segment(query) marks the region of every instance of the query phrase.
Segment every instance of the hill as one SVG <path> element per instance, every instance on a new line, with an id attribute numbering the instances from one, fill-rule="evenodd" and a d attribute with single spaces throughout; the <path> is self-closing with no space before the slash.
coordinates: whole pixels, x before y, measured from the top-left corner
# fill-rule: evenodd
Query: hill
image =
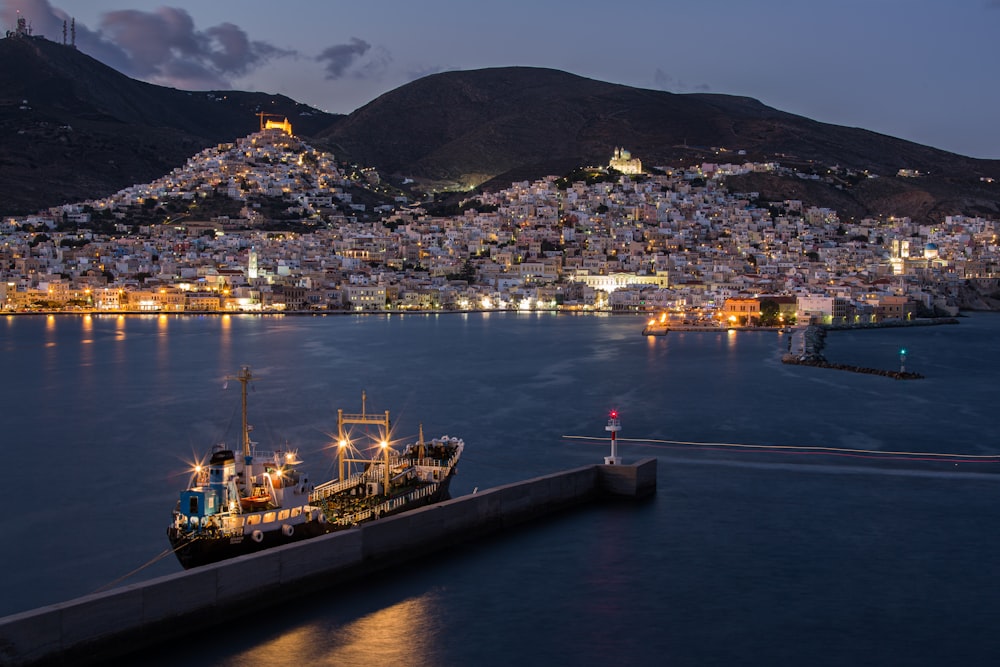
<path id="1" fill-rule="evenodd" d="M 801 199 L 810 204 L 834 208 L 848 216 L 901 215 L 931 221 L 952 213 L 1000 217 L 1000 161 L 974 159 L 868 131 L 826 124 L 770 108 L 750 98 L 711 94 L 674 94 L 602 82 L 551 69 L 516 67 L 448 72 L 425 77 L 384 94 L 348 116 L 326 114 L 282 96 L 232 91 L 188 92 L 135 81 L 66 45 L 23 35 L 0 40 L 0 128 L 6 140 L 0 145 L 0 214 L 26 214 L 51 205 L 105 196 L 131 184 L 153 181 L 204 148 L 245 136 L 259 128 L 259 111 L 288 116 L 297 135 L 340 159 L 375 168 L 384 175 L 427 192 L 501 186 L 550 174 L 563 175 L 578 166 L 606 164 L 615 146 L 626 147 L 648 167 L 774 160 L 810 178 L 754 174 L 729 179 L 731 189 L 759 192 L 764 199 Z M 920 172 L 917 178 L 895 177 L 900 168 Z"/>
<path id="2" fill-rule="evenodd" d="M 1000 161 L 974 159 L 865 130 L 822 123 L 771 108 L 749 98 L 712 94 L 674 94 L 601 82 L 550 69 L 515 67 L 441 73 L 423 78 L 384 94 L 316 138 L 334 151 L 359 163 L 375 165 L 385 173 L 413 179 L 428 189 L 464 189 L 493 180 L 489 188 L 548 174 L 563 174 L 576 165 L 605 165 L 615 146 L 626 147 L 647 166 L 758 161 L 772 161 L 824 177 L 828 168 L 880 175 L 880 179 L 802 181 L 798 178 L 733 179 L 733 189 L 760 191 L 765 198 L 801 198 L 817 205 L 849 209 L 849 215 L 907 215 L 919 219 L 950 213 L 997 215 L 1000 211 L 1000 186 L 979 180 L 985 176 L 1000 180 Z M 895 178 L 900 169 L 920 171 L 919 178 Z"/>
<path id="3" fill-rule="evenodd" d="M 189 92 L 134 81 L 71 47 L 36 37 L 19 36 L 0 39 L 0 132 L 5 137 L 0 147 L 0 214 L 28 214 L 48 206 L 106 195 L 133 184 L 152 181 L 173 169 L 204 148 L 245 136 L 259 128 L 258 111 L 288 116 L 296 132 L 309 134 L 330 126 L 338 118 L 281 96 L 227 91 Z"/>

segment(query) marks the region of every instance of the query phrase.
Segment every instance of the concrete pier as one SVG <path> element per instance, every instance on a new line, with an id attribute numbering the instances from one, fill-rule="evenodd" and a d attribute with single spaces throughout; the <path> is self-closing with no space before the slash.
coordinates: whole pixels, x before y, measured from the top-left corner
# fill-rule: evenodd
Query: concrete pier
<path id="1" fill-rule="evenodd" d="M 246 613 L 378 571 L 387 567 L 559 511 L 607 499 L 624 498 L 640 499 L 654 495 L 656 488 L 656 458 L 629 465 L 594 465 L 552 474 L 475 493 L 335 533 L 50 606 L 0 618 L 0 666 L 19 666 L 32 664 L 73 665 L 102 663 L 231 619 L 235 613 Z"/>

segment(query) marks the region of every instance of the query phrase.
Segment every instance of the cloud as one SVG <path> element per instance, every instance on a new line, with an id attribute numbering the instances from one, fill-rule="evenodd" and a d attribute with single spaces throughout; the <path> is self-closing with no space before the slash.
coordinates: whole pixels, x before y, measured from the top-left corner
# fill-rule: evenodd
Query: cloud
<path id="1" fill-rule="evenodd" d="M 242 29 L 231 23 L 225 23 L 200 31 L 195 28 L 193 20 L 185 9 L 162 7 L 154 11 L 123 10 L 104 13 L 100 20 L 101 37 L 128 54 L 128 73 L 159 82 L 189 87 L 193 86 L 228 87 L 230 77 L 243 75 L 273 58 L 294 55 L 294 52 L 277 48 L 267 43 L 251 41 Z"/>
<path id="2" fill-rule="evenodd" d="M 670 92 L 690 92 L 694 91 L 701 92 L 707 92 L 712 89 L 706 84 L 697 84 L 691 85 L 679 80 L 668 74 L 664 70 L 657 68 L 653 77 L 654 84 L 658 89 Z"/>
<path id="3" fill-rule="evenodd" d="M 382 47 L 375 47 L 366 62 L 360 63 L 358 65 L 353 73 L 356 78 L 373 79 L 380 79 L 389 68 L 393 60 L 389 51 Z"/>
<path id="4" fill-rule="evenodd" d="M 262 41 L 250 41 L 243 30 L 231 23 L 224 23 L 204 31 L 210 40 L 209 45 L 211 52 L 208 57 L 215 66 L 220 70 L 238 75 L 246 74 L 252 66 L 257 65 L 274 58 L 297 55 L 294 51 L 281 49 Z"/>
<path id="5" fill-rule="evenodd" d="M 162 7 L 154 11 L 122 10 L 102 14 L 97 31 L 76 23 L 76 44 L 79 49 L 126 75 L 164 85 L 193 89 L 229 88 L 231 78 L 242 76 L 273 59 L 298 55 L 295 51 L 282 49 L 265 42 L 250 40 L 243 28 L 227 22 L 201 30 L 197 29 L 190 14 L 182 8 Z M 17 10 L 31 22 L 35 34 L 42 34 L 55 41 L 60 40 L 64 22 L 71 18 L 64 10 L 52 7 L 48 0 L 0 0 L 0 17 L 9 25 L 14 25 Z"/>
<path id="6" fill-rule="evenodd" d="M 435 66 L 428 66 L 412 69 L 406 72 L 405 76 L 407 81 L 414 81 L 435 74 L 447 71 L 456 71 L 460 68 L 453 67 Z"/>
<path id="7" fill-rule="evenodd" d="M 372 48 L 368 42 L 356 37 L 352 37 L 349 43 L 330 46 L 323 50 L 315 59 L 320 62 L 325 62 L 326 78 L 332 80 L 336 80 L 345 76 L 350 68 L 360 62 L 361 58 Z"/>

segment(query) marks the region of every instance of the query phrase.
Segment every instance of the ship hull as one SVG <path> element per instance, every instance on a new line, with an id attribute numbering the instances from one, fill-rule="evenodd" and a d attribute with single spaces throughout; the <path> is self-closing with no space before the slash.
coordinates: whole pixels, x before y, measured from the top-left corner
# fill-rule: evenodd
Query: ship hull
<path id="1" fill-rule="evenodd" d="M 251 535 L 221 536 L 186 536 L 172 527 L 168 529 L 168 538 L 182 567 L 187 569 L 249 554 L 319 536 L 329 531 L 327 525 L 319 521 L 311 521 L 294 526 L 294 533 L 290 536 L 285 535 L 280 528 L 261 532 L 261 541 L 255 541 Z"/>
<path id="2" fill-rule="evenodd" d="M 173 527 L 168 529 L 169 540 L 182 567 L 188 569 L 221 561 L 320 536 L 329 532 L 346 529 L 353 526 L 338 526 L 331 523 L 314 521 L 296 525 L 293 535 L 287 536 L 279 529 L 262 532 L 262 539 L 258 542 L 248 535 L 225 537 L 212 537 L 204 536 L 191 538 L 182 534 Z M 440 483 L 435 493 L 407 504 L 397 509 L 382 515 L 378 518 L 394 516 L 445 500 L 450 498 L 450 485 L 454 471 Z M 373 518 L 369 522 L 379 519 Z"/>
<path id="3" fill-rule="evenodd" d="M 441 481 L 436 492 L 426 497 L 411 502 L 395 510 L 382 515 L 382 517 L 394 516 L 400 514 L 422 507 L 446 500 L 450 499 L 450 494 L 449 489 L 451 480 L 454 475 L 454 471 Z"/>

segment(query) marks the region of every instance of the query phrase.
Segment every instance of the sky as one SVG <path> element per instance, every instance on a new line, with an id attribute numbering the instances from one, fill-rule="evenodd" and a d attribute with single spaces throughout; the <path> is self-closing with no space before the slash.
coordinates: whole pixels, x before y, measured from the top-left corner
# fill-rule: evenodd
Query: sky
<path id="1" fill-rule="evenodd" d="M 281 94 L 331 113 L 348 113 L 406 83 L 436 72 L 510 66 L 548 67 L 611 83 L 678 93 L 706 92 L 754 97 L 768 106 L 823 122 L 862 128 L 973 157 L 1000 159 L 1000 76 L 1000 0 L 714 0 L 710 3 L 672 0 L 591 1 L 509 0 L 482 4 L 468 0 L 379 1 L 307 0 L 165 0 L 0 0 L 0 26 L 13 29 L 19 9 L 37 34 L 61 42 L 64 20 L 75 19 L 77 48 L 135 79 L 187 90 L 233 89 Z"/>

